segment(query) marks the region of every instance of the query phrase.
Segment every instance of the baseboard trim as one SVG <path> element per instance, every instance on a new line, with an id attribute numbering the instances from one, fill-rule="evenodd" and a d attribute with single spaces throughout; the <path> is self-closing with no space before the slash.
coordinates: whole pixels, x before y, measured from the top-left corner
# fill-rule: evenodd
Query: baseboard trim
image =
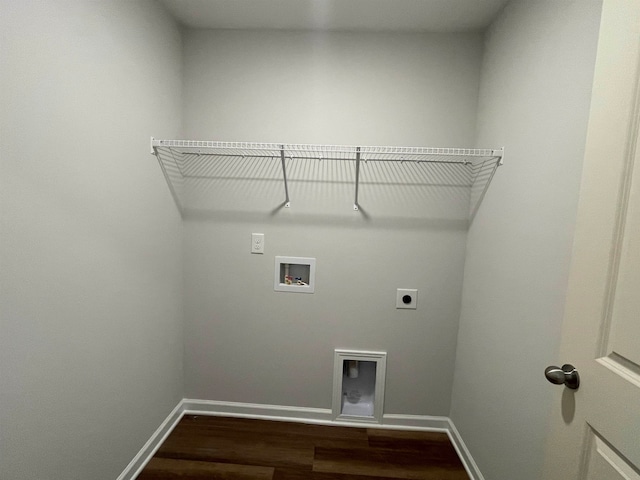
<path id="1" fill-rule="evenodd" d="M 184 399 L 183 402 L 185 414 L 220 416 L 226 416 L 240 418 L 249 418 L 288 421 L 326 421 L 331 419 L 331 409 L 326 409 L 260 404 L 191 399 Z"/>
<path id="2" fill-rule="evenodd" d="M 448 435 L 462 462 L 468 474 L 472 480 L 485 480 L 480 470 L 454 424 L 452 420 L 448 418 Z"/>
<path id="3" fill-rule="evenodd" d="M 182 418 L 184 414 L 183 404 L 184 400 L 181 400 L 161 424 L 124 470 L 117 478 L 117 480 L 132 480 L 136 478 L 156 452 L 161 445 Z"/>
<path id="4" fill-rule="evenodd" d="M 454 424 L 448 417 L 395 414 L 383 414 L 382 424 L 376 424 L 340 421 L 333 420 L 332 409 L 229 402 L 208 400 L 190 399 L 184 398 L 174 409 L 158 428 L 122 473 L 116 480 L 134 480 L 140 473 L 184 415 L 202 415 L 257 419 L 364 428 L 427 431 L 435 431 L 447 433 L 471 480 L 485 480 L 477 466 Z"/>
<path id="5" fill-rule="evenodd" d="M 446 432 L 449 426 L 449 421 L 448 417 L 436 416 L 410 415 L 402 414 L 383 414 L 383 425 L 391 428 L 400 429 Z"/>

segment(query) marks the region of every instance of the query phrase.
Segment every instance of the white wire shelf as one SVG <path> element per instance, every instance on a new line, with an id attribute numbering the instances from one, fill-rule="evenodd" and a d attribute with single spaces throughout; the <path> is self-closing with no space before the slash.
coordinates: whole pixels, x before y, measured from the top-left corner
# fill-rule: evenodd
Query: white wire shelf
<path id="1" fill-rule="evenodd" d="M 355 169 L 353 210 L 360 210 L 359 190 L 361 179 L 361 171 L 370 162 L 388 162 L 396 164 L 441 165 L 449 169 L 456 182 L 470 189 L 470 201 L 469 218 L 473 220 L 497 168 L 503 161 L 504 149 L 480 149 L 413 147 L 291 144 L 179 140 L 158 140 L 151 137 L 151 153 L 157 157 L 178 208 L 184 213 L 181 190 L 186 179 L 198 179 L 215 178 L 215 163 L 219 161 L 228 163 L 265 159 L 276 161 L 280 164 L 284 195 L 284 207 L 290 208 L 288 169 L 291 162 L 304 160 L 355 162 Z"/>

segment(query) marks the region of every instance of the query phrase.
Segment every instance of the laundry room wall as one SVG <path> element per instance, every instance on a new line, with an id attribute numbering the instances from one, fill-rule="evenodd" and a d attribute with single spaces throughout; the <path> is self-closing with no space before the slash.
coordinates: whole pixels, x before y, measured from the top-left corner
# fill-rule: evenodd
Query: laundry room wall
<path id="1" fill-rule="evenodd" d="M 0 5 L 0 219 L 0 366 L 0 476 L 3 480 L 34 479 L 115 479 L 183 396 L 183 380 L 181 220 L 167 192 L 164 178 L 149 150 L 150 135 L 181 135 L 181 36 L 175 21 L 153 1 L 115 2 L 1 0 Z"/>
<path id="2" fill-rule="evenodd" d="M 495 178 L 469 231 L 464 280 L 464 289 L 451 416 L 486 479 L 541 479 L 548 411 L 561 408 L 553 394 L 557 388 L 546 381 L 543 373 L 546 366 L 562 364 L 571 360 L 558 358 L 558 352 L 587 127 L 601 9 L 600 0 L 560 2 L 542 0 L 510 2 L 487 32 L 478 111 L 478 143 L 495 143 L 506 146 L 506 163 Z"/>
<path id="3" fill-rule="evenodd" d="M 467 229 L 468 197 L 454 184 L 438 188 L 425 181 L 423 166 L 364 164 L 359 211 L 353 211 L 354 179 L 353 164 L 327 161 L 289 162 L 291 208 L 281 208 L 284 194 L 278 158 L 254 163 L 238 160 L 232 168 L 210 166 L 206 179 L 193 180 L 197 199 L 185 209 L 185 379 L 186 397 L 226 401 L 331 408 L 334 348 L 388 351 L 385 413 L 447 415 L 449 411 Z M 185 133 L 188 139 L 288 143 L 414 146 L 473 146 L 483 44 L 481 34 L 415 34 L 186 30 L 184 43 Z M 317 258 L 316 289 L 312 295 L 273 292 L 274 258 L 277 254 Z M 418 310 L 395 310 L 396 288 L 418 288 Z M 265 233 L 265 255 L 250 254 L 250 233 Z"/>

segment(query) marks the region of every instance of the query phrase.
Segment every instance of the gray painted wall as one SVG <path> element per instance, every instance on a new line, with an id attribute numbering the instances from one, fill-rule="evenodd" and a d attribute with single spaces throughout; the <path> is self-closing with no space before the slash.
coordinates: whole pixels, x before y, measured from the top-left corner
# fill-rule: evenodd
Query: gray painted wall
<path id="1" fill-rule="evenodd" d="M 387 166 L 365 166 L 363 174 L 368 182 L 361 190 L 362 212 L 353 212 L 353 165 L 319 162 L 296 163 L 290 171 L 292 208 L 276 210 L 284 198 L 277 159 L 250 165 L 239 162 L 216 170 L 216 181 L 194 180 L 185 225 L 185 395 L 193 398 L 331 408 L 333 355 L 335 347 L 388 351 L 385 413 L 446 415 L 449 411 L 467 225 L 460 206 L 468 199 L 456 187 L 428 188 L 426 171 L 409 164 L 392 170 Z M 225 31 L 190 31 L 185 33 L 185 133 L 188 138 L 239 141 L 387 145 L 466 146 L 473 144 L 483 37 L 477 34 L 415 35 Z M 310 295 L 273 292 L 274 255 L 317 257 L 316 294 Z M 399 288 L 419 288 L 418 310 L 395 310 L 395 290 Z M 266 233 L 265 255 L 250 254 L 250 232 Z"/>
<path id="2" fill-rule="evenodd" d="M 181 37 L 174 21 L 153 2 L 19 1 L 0 1 L 1 56 L 0 77 L 1 182 L 0 355 L 0 478 L 5 479 L 114 479 L 182 397 L 183 381 L 181 221 L 148 145 L 149 135 L 179 136 L 181 121 Z"/>
<path id="3" fill-rule="evenodd" d="M 548 365 L 570 361 L 557 356 L 581 172 L 601 5 L 600 1 L 516 1 L 508 5 L 487 33 L 480 91 L 478 118 L 478 143 L 506 145 L 507 160 L 497 175 L 469 232 L 451 416 L 485 477 L 492 480 L 540 479 L 548 410 L 552 404 L 552 386 L 545 381 L 542 370 Z"/>

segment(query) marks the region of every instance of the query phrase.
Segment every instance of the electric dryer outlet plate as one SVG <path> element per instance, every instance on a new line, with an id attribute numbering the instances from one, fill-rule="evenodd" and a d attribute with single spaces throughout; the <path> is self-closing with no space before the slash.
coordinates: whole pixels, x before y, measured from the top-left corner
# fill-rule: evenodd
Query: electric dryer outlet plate
<path id="1" fill-rule="evenodd" d="M 396 296 L 396 309 L 417 309 L 418 291 L 417 289 L 404 289 L 398 288 Z"/>

